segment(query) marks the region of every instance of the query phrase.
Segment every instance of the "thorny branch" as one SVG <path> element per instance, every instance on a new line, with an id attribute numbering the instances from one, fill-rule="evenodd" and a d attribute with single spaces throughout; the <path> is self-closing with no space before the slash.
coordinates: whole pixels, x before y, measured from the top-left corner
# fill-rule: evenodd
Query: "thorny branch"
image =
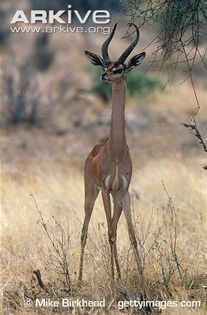
<path id="1" fill-rule="evenodd" d="M 177 65 L 183 63 L 186 67 L 186 78 L 182 80 L 181 84 L 187 80 L 190 81 L 193 91 L 195 99 L 195 108 L 191 114 L 187 122 L 182 124 L 185 127 L 191 129 L 192 133 L 197 137 L 205 152 L 206 152 L 206 144 L 201 135 L 196 125 L 195 119 L 200 109 L 200 104 L 193 78 L 193 71 L 196 65 L 202 63 L 204 71 L 207 71 L 206 59 L 207 47 L 206 43 L 207 25 L 207 9 L 205 0 L 185 0 L 181 1 L 177 0 L 121 0 L 123 8 L 124 14 L 129 17 L 130 22 L 138 23 L 139 27 L 146 25 L 151 25 L 155 29 L 157 34 L 151 42 L 150 45 L 153 43 L 156 47 L 152 53 L 153 58 L 149 66 L 146 71 L 156 62 L 160 65 L 159 73 L 162 69 L 164 64 L 167 62 L 168 73 L 176 70 Z M 170 83 L 169 75 L 168 79 L 164 87 Z M 203 167 L 207 170 L 207 165 Z M 158 57 L 161 56 L 161 61 Z M 149 45 L 143 49 L 145 50 Z M 173 57 L 172 61 L 169 60 Z"/>
<path id="2" fill-rule="evenodd" d="M 192 133 L 196 137 L 203 148 L 204 151 L 207 152 L 207 145 L 205 141 L 204 141 L 202 136 L 200 132 L 197 127 L 195 119 L 194 119 L 193 123 L 187 124 L 189 123 L 184 123 L 180 124 L 182 125 L 186 128 L 190 129 Z M 207 170 L 207 163 L 203 168 Z"/>

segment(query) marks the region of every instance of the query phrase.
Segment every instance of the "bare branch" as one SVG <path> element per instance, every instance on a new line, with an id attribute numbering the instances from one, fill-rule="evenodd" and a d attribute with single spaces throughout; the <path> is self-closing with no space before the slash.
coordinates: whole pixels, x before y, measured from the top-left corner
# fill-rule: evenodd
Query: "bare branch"
<path id="1" fill-rule="evenodd" d="M 199 142 L 202 146 L 205 152 L 207 152 L 207 145 L 204 141 L 201 134 L 196 125 L 196 124 L 195 120 L 193 125 L 192 123 L 190 124 L 184 123 L 180 124 L 187 128 L 191 129 L 193 134 L 199 139 Z"/>
<path id="2" fill-rule="evenodd" d="M 196 122 L 194 119 L 193 123 L 187 124 L 189 123 L 182 123 L 180 124 L 186 128 L 190 129 L 192 133 L 196 137 L 203 148 L 204 151 L 207 152 L 207 145 L 205 141 L 204 141 L 202 136 L 200 132 L 197 127 Z M 207 163 L 204 167 L 204 169 L 207 169 Z"/>

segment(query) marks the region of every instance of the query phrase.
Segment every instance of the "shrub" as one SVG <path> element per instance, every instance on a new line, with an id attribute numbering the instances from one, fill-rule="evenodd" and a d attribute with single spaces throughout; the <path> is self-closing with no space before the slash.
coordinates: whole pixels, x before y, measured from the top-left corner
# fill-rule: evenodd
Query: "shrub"
<path id="1" fill-rule="evenodd" d="M 46 72 L 51 66 L 54 60 L 54 53 L 50 49 L 48 45 L 49 41 L 49 37 L 48 34 L 40 34 L 35 39 L 33 53 L 23 60 L 22 64 L 19 64 L 15 55 L 11 52 L 7 54 L 8 60 L 6 64 L 12 63 L 13 67 L 5 67 L 3 78 L 3 88 L 5 96 L 4 102 L 5 104 L 5 114 L 7 122 L 13 124 L 30 123 L 34 124 L 39 122 L 39 105 L 41 93 L 42 93 L 40 89 L 38 91 L 38 74 L 41 72 Z M 0 32 L 0 46 L 1 44 L 1 30 Z"/>
<path id="2" fill-rule="evenodd" d="M 152 74 L 139 72 L 133 71 L 135 72 L 130 72 L 128 75 L 127 96 L 130 97 L 134 97 L 138 94 L 144 95 L 145 94 L 154 92 L 155 90 L 159 90 L 162 88 L 162 84 L 160 80 L 151 75 Z M 109 83 L 105 83 L 105 84 L 99 80 L 99 78 L 102 72 L 102 70 L 97 68 L 92 68 L 94 69 L 90 70 L 90 74 L 92 79 L 92 86 L 91 91 L 97 95 L 105 102 L 109 101 L 111 97 L 111 87 Z"/>
<path id="3" fill-rule="evenodd" d="M 37 123 L 38 119 L 38 107 L 39 93 L 36 87 L 37 83 L 36 78 L 33 74 L 34 74 L 33 69 L 30 65 L 27 59 L 22 65 L 18 65 L 14 62 L 14 67 L 15 71 L 5 72 L 4 77 L 3 83 L 5 96 L 4 102 L 5 106 L 5 114 L 7 122 L 12 124 L 31 123 Z"/>
<path id="4" fill-rule="evenodd" d="M 132 97 L 136 95 L 136 94 L 140 94 L 151 93 L 155 91 L 156 90 L 161 90 L 162 88 L 162 84 L 160 80 L 148 73 L 136 72 L 130 72 L 128 76 L 128 85 L 127 92 L 128 96 Z"/>
<path id="5" fill-rule="evenodd" d="M 43 72 L 48 70 L 52 64 L 54 60 L 54 53 L 50 50 L 49 45 L 49 37 L 47 33 L 43 33 L 43 34 L 38 35 L 34 44 L 34 52 L 32 56 L 31 57 L 33 61 L 34 66 L 37 71 L 39 71 Z"/>

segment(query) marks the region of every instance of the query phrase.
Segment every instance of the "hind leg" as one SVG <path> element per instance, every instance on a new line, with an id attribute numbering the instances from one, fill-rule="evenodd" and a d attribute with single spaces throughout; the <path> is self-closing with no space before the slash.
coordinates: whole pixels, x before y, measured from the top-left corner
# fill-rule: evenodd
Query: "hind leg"
<path id="1" fill-rule="evenodd" d="M 129 192 L 126 192 L 123 197 L 123 201 L 122 199 L 123 205 L 123 209 L 127 224 L 130 242 L 131 242 L 134 252 L 138 271 L 140 276 L 140 279 L 142 290 L 144 285 L 143 276 L 143 271 L 141 259 L 140 254 L 138 250 L 138 247 L 136 238 L 132 221 L 130 203 L 130 197 Z"/>
<path id="2" fill-rule="evenodd" d="M 91 178 L 91 176 L 87 176 L 87 172 L 85 175 L 85 201 L 84 205 L 85 215 L 84 221 L 82 229 L 81 240 L 81 253 L 80 257 L 79 274 L 79 275 L 78 279 L 80 283 L 82 280 L 83 265 L 84 255 L 84 251 L 86 243 L 87 238 L 88 228 L 92 213 L 95 201 L 98 195 L 99 191 L 99 190 L 93 182 Z"/>

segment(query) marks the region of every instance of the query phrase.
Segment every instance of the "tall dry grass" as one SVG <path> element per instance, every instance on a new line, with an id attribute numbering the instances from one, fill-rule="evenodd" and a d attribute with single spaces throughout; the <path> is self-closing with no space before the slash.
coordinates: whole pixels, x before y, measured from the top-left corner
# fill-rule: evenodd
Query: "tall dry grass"
<path id="1" fill-rule="evenodd" d="M 77 277 L 80 246 L 80 234 L 83 218 L 83 190 L 82 175 L 78 168 L 66 168 L 62 164 L 57 165 L 49 161 L 24 172 L 23 168 L 18 170 L 14 173 L 5 173 L 2 177 L 3 184 L 2 197 L 2 249 L 1 260 L 3 269 L 2 276 L 2 291 L 5 314 L 9 314 L 15 311 L 23 313 L 29 310 L 24 305 L 25 296 L 33 299 L 38 296 L 44 297 L 59 298 L 63 296 L 76 297 L 83 297 L 100 300 L 104 298 L 108 301 L 112 298 L 112 289 L 110 285 L 110 264 L 106 222 L 100 197 L 95 206 L 89 230 L 89 237 L 87 245 L 84 269 L 84 283 L 81 289 L 77 287 Z M 179 158 L 174 159 L 164 158 L 155 160 L 149 160 L 146 166 L 140 170 L 135 161 L 133 181 L 131 188 L 133 218 L 143 262 L 146 291 L 151 299 L 194 300 L 200 300 L 204 303 L 199 311 L 190 309 L 191 314 L 204 314 L 205 305 L 206 275 L 205 212 L 204 175 L 196 159 L 190 159 L 185 162 Z M 122 282 L 117 284 L 119 298 L 123 298 L 125 288 L 131 292 L 127 298 L 134 292 L 139 292 L 139 282 L 132 251 L 129 242 L 125 220 L 122 215 L 118 229 L 118 249 L 123 277 Z M 66 257 L 70 280 L 70 289 L 67 285 L 64 273 L 53 245 L 60 249 L 61 239 Z M 33 271 L 40 270 L 46 290 L 41 289 Z M 172 314 L 172 309 L 167 309 L 162 314 Z M 111 309 L 112 314 L 116 312 L 116 302 Z M 176 245 L 174 253 L 172 245 Z M 45 232 L 45 226 L 50 237 Z M 183 309 L 182 314 L 188 311 Z M 181 314 L 178 309 L 176 314 Z M 47 310 L 48 314 L 53 311 Z"/>

